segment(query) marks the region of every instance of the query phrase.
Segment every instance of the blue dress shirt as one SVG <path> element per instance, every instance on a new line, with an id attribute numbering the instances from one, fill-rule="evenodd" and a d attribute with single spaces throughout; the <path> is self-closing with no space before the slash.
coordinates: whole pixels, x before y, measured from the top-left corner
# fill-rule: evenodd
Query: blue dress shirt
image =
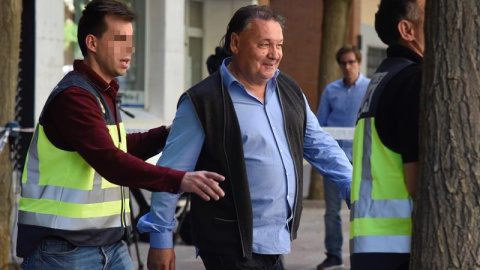
<path id="1" fill-rule="evenodd" d="M 365 77 L 360 73 L 359 76 L 353 85 L 349 86 L 345 86 L 343 79 L 338 80 L 331 83 L 325 88 L 316 115 L 318 119 L 320 126 L 325 127 L 355 127 L 358 111 L 368 86 L 370 79 Z M 345 152 L 350 161 L 354 160 L 352 152 L 353 144 L 352 140 L 337 140 L 338 144 Z"/>
<path id="2" fill-rule="evenodd" d="M 253 216 L 253 252 L 261 254 L 284 254 L 290 252 L 290 230 L 287 223 L 293 218 L 296 189 L 296 179 L 293 160 L 289 148 L 284 127 L 283 117 L 276 85 L 276 78 L 279 72 L 267 83 L 264 105 L 251 94 L 226 68 L 231 59 L 226 59 L 220 69 L 224 85 L 231 97 L 238 119 L 242 137 L 245 161 L 252 202 Z M 349 198 L 352 171 L 349 161 L 334 139 L 321 129 L 315 116 L 310 110 L 305 98 L 307 121 L 304 142 L 304 157 L 318 170 L 334 182 L 340 191 L 339 196 L 344 199 Z M 162 155 L 158 161 L 159 165 L 190 171 L 194 169 L 205 138 L 205 134 L 189 99 L 186 95 L 181 101 Z M 150 245 L 155 248 L 172 248 L 172 230 L 175 226 L 174 213 L 178 195 L 160 192 L 152 194 L 151 212 L 140 219 L 138 227 L 141 232 L 150 232 Z"/>

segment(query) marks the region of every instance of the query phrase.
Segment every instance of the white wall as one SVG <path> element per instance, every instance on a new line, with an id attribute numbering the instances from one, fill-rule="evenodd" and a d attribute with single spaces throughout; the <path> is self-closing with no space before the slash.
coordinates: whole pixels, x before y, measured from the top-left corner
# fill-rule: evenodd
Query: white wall
<path id="1" fill-rule="evenodd" d="M 184 86 L 185 28 L 184 22 L 185 18 L 185 5 L 184 1 L 174 0 L 165 0 L 161 1 L 147 0 L 146 37 L 147 41 L 146 50 L 146 107 L 147 111 L 158 117 L 164 123 L 171 123 L 174 117 L 176 110 L 176 102 L 182 93 L 185 91 Z"/>
<path id="2" fill-rule="evenodd" d="M 63 76 L 62 67 L 64 62 L 63 47 L 64 5 L 62 0 L 36 0 L 36 22 L 35 29 L 36 33 L 35 60 L 35 97 L 34 120 L 38 121 L 39 116 L 46 100 L 49 94 Z"/>

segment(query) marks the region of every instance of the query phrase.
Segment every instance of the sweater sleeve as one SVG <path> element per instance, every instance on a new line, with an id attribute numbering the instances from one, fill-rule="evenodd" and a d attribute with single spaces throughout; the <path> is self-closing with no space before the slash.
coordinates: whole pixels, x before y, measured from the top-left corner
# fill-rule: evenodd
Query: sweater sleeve
<path id="1" fill-rule="evenodd" d="M 78 152 L 87 163 L 106 179 L 114 184 L 138 188 L 142 188 L 152 191 L 165 191 L 173 193 L 177 193 L 179 189 L 181 180 L 185 172 L 146 163 L 142 160 L 117 148 L 113 142 L 94 96 L 82 89 L 72 87 L 65 90 L 54 99 L 47 109 L 44 127 L 48 139 L 58 148 Z M 136 147 L 140 146 L 138 142 Z"/>
<path id="2" fill-rule="evenodd" d="M 127 149 L 128 153 L 143 160 L 146 160 L 154 156 L 159 153 L 162 148 L 164 147 L 169 133 L 164 125 L 150 130 L 148 132 L 127 134 Z"/>

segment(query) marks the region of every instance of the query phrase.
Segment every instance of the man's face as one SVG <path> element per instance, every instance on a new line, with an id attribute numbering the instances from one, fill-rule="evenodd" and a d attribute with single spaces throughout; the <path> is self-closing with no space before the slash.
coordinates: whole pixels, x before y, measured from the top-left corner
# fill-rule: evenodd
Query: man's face
<path id="1" fill-rule="evenodd" d="M 133 28 L 131 22 L 126 21 L 110 15 L 106 15 L 105 21 L 108 26 L 107 31 L 99 38 L 97 38 L 97 42 L 96 61 L 98 65 L 100 75 L 109 83 L 114 77 L 125 75 L 131 60 L 131 56 L 134 52 L 134 49 L 132 41 L 133 37 Z"/>
<path id="2" fill-rule="evenodd" d="M 273 77 L 283 56 L 282 48 L 283 44 L 283 33 L 280 24 L 274 20 L 267 20 L 254 19 L 250 22 L 250 26 L 238 35 L 234 32 L 231 37 L 231 49 L 234 55 L 235 67 L 239 81 L 246 80 L 250 83 L 261 84 L 265 84 L 269 79 Z"/>
<path id="3" fill-rule="evenodd" d="M 345 84 L 350 85 L 354 83 L 357 79 L 359 75 L 360 65 L 360 64 L 357 60 L 355 55 L 353 52 L 349 52 L 341 55 L 339 61 L 339 65 L 342 71 Z"/>

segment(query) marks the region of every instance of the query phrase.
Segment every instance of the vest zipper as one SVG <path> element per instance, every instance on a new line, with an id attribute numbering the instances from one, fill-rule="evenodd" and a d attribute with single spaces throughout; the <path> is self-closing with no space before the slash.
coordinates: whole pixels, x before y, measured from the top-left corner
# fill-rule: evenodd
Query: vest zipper
<path id="1" fill-rule="evenodd" d="M 291 148 L 289 135 L 288 134 L 287 129 L 287 125 L 284 110 L 285 112 L 284 107 L 282 101 L 281 93 L 282 92 L 278 91 L 279 97 L 279 101 L 281 106 L 282 112 L 282 116 L 284 123 L 284 131 L 287 138 L 287 142 L 289 149 L 289 150 L 292 155 L 292 161 L 294 166 L 295 174 L 296 182 L 295 180 L 296 188 L 294 203 L 292 213 L 292 225 L 290 229 L 290 240 L 293 241 L 292 231 L 295 227 L 295 221 L 297 213 L 296 209 L 298 201 L 299 184 L 298 173 L 296 163 L 293 156 L 293 152 Z M 278 82 L 276 82 L 277 89 L 279 89 Z M 287 182 L 287 186 L 288 188 L 288 184 Z M 288 183 L 288 178 L 287 181 Z"/>
<path id="2" fill-rule="evenodd" d="M 125 212 L 126 212 L 125 209 L 126 208 L 125 203 L 126 205 L 125 198 L 125 193 L 124 186 L 120 186 L 121 188 L 121 195 L 122 199 L 121 210 L 121 219 L 122 227 L 125 227 L 126 229 Z M 121 142 L 121 138 L 119 134 L 119 143 L 118 147 L 120 150 Z M 129 234 L 127 229 L 127 239 L 129 239 Z M 117 128 L 118 130 L 118 127 Z M 119 132 L 120 134 L 120 131 Z"/>
<path id="3" fill-rule="evenodd" d="M 237 222 L 240 238 L 240 239 L 242 250 L 243 257 L 246 257 L 244 243 L 243 237 L 241 231 L 240 222 L 237 205 L 235 197 L 235 190 L 233 184 L 231 183 L 232 192 L 233 200 L 234 205 L 237 218 Z M 227 169 L 229 176 L 231 175 L 230 170 L 229 161 L 228 163 L 228 158 L 227 158 L 226 159 Z M 226 157 L 227 157 L 227 155 L 225 148 L 225 129 L 224 132 L 224 153 Z"/>
<path id="4" fill-rule="evenodd" d="M 232 191 L 233 201 L 237 218 L 237 223 L 240 239 L 240 241 L 242 249 L 242 253 L 243 257 L 246 257 L 246 254 L 244 241 L 242 233 L 240 221 L 240 217 L 238 213 L 238 209 L 236 200 L 235 195 L 235 191 L 233 183 L 230 180 Z M 226 151 L 226 141 L 225 143 L 226 137 L 226 112 L 224 109 L 224 119 L 223 140 L 223 148 L 226 159 L 225 158 L 226 161 L 227 169 L 229 176 L 231 175 L 227 152 Z M 223 100 L 225 105 L 225 97 L 224 92 L 225 90 L 223 84 L 223 80 L 221 77 L 222 92 Z M 226 108 L 226 106 L 223 107 Z"/>
<path id="5" fill-rule="evenodd" d="M 123 186 L 121 186 L 121 194 L 122 198 L 121 209 L 121 224 L 122 228 L 124 228 L 126 232 L 126 238 L 128 242 L 130 239 L 130 234 L 126 224 L 125 215 L 126 211 L 125 210 L 126 206 L 125 197 L 125 191 Z"/>

